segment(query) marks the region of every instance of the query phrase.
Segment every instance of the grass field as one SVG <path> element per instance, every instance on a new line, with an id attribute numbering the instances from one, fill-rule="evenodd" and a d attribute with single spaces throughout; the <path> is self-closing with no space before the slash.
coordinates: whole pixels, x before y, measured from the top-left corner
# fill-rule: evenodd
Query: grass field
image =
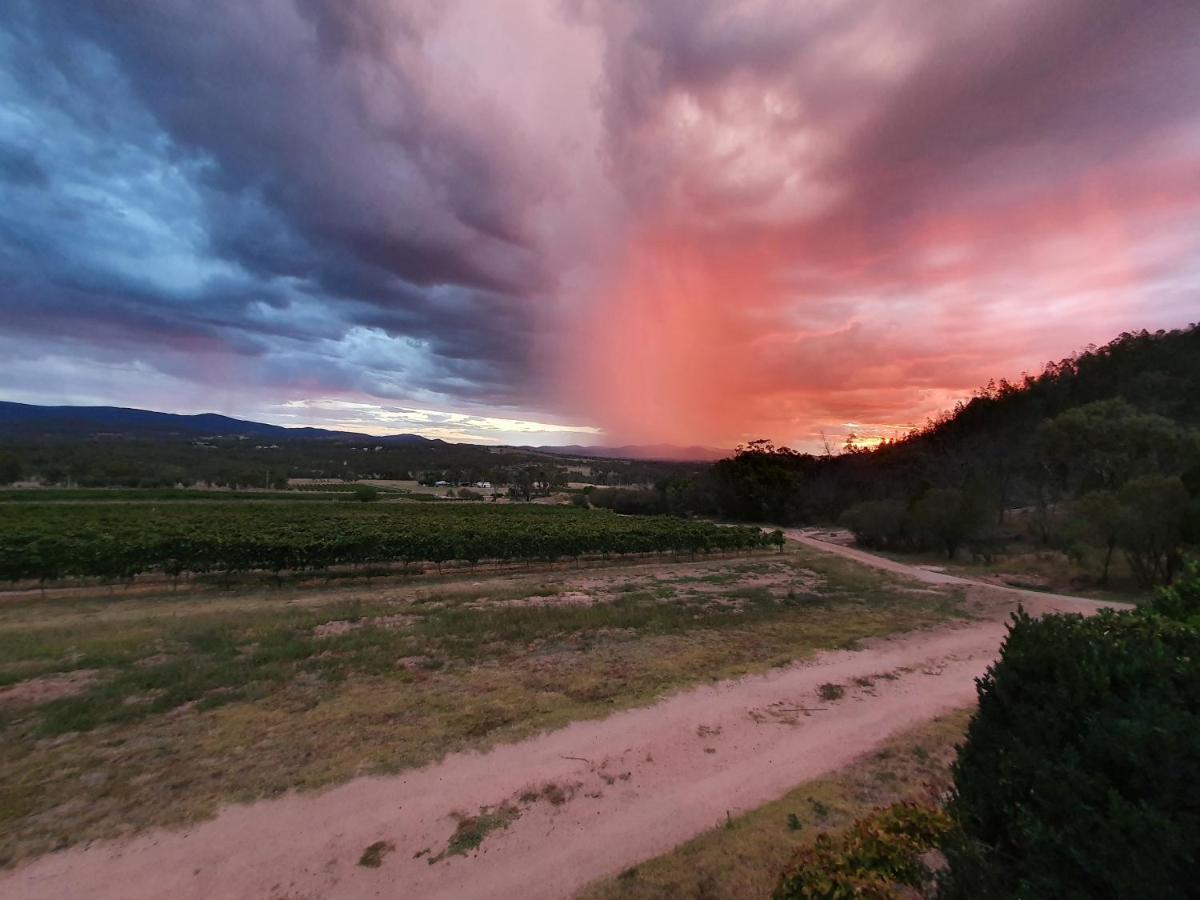
<path id="1" fill-rule="evenodd" d="M 813 840 L 821 832 L 837 832 L 877 808 L 905 799 L 926 799 L 945 790 L 950 784 L 949 769 L 957 743 L 962 740 L 970 713 L 966 709 L 899 735 L 846 769 L 825 778 L 808 782 L 776 801 L 740 817 L 732 818 L 663 855 L 631 868 L 617 876 L 597 882 L 577 895 L 578 900 L 674 900 L 685 897 L 700 900 L 761 900 L 771 896 L 781 873 L 796 848 Z"/>
<path id="2" fill-rule="evenodd" d="M 214 594 L 8 600 L 0 608 L 0 858 L 4 864 L 78 841 L 206 816 L 225 800 L 246 800 L 335 783 L 364 773 L 387 773 L 431 761 L 452 750 L 518 739 L 537 731 L 646 701 L 674 688 L 781 665 L 820 649 L 850 646 L 863 638 L 928 626 L 962 614 L 958 596 L 911 592 L 884 577 L 821 554 L 790 550 L 748 559 L 629 565 L 513 576 L 380 582 L 369 588 L 269 590 Z"/>

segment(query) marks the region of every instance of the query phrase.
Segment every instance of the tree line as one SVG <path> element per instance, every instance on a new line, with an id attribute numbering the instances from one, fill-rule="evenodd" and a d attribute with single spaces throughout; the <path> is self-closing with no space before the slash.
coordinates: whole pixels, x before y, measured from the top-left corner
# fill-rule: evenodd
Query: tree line
<path id="1" fill-rule="evenodd" d="M 1092 347 L 1014 382 L 989 383 L 968 400 L 911 433 L 867 450 L 848 444 L 844 453 L 804 453 L 764 440 L 750 442 L 704 472 L 660 478 L 654 491 L 596 491 L 590 502 L 623 512 L 718 516 L 739 521 L 790 524 L 845 524 L 867 545 L 884 549 L 938 551 L 952 557 L 964 552 L 985 560 L 1018 541 L 1092 559 L 1106 576 L 1118 551 L 1139 583 L 1168 583 L 1179 571 L 1184 547 L 1200 543 L 1200 329 L 1193 326 L 1181 330 L 1125 334 L 1103 347 Z"/>
<path id="2" fill-rule="evenodd" d="M 703 468 L 698 464 L 632 460 L 574 460 L 519 448 L 506 448 L 501 452 L 485 446 L 436 442 L 414 444 L 302 438 L 263 443 L 262 439 L 231 437 L 196 438 L 191 436 L 46 435 L 36 439 L 27 434 L 9 435 L 0 431 L 0 486 L 27 479 L 54 486 L 158 489 L 195 486 L 242 487 L 284 489 L 291 478 L 355 481 L 360 479 L 442 481 L 461 486 L 483 481 L 501 485 L 517 484 L 529 474 L 558 488 L 569 481 L 615 486 L 652 484 L 658 479 Z"/>

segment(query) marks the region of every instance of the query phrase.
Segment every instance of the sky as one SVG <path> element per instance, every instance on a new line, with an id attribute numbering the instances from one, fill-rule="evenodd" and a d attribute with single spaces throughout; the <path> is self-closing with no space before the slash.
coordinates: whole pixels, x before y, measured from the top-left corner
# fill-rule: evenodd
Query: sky
<path id="1" fill-rule="evenodd" d="M 1200 319 L 1200 10 L 1195 0 L 777 0 L 429 0 L 154 0 L 4 0 L 0 26 L 0 399 L 45 404 L 121 405 L 185 413 L 211 411 L 269 422 L 513 444 L 670 443 L 726 448 L 760 436 L 803 449 L 900 434 L 995 378 L 1011 378 L 1128 330 L 1178 327 Z"/>

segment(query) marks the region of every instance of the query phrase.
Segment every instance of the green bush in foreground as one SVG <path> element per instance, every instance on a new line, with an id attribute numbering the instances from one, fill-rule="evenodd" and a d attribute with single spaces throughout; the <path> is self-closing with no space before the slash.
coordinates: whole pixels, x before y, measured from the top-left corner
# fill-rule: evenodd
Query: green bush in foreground
<path id="1" fill-rule="evenodd" d="M 1143 608 L 1168 618 L 1200 628 L 1200 561 L 1192 561 L 1187 567 L 1185 575 L 1176 584 L 1160 589 L 1154 598 L 1146 603 Z"/>
<path id="2" fill-rule="evenodd" d="M 782 877 L 773 895 L 774 900 L 840 900 L 852 898 L 867 900 L 889 900 L 912 895 L 903 893 L 904 888 L 921 888 L 929 883 L 932 874 L 920 856 L 939 844 L 950 830 L 950 818 L 940 809 L 914 803 L 899 803 L 858 821 L 843 834 L 833 837 L 822 833 L 812 845 L 801 848 Z"/>
<path id="3" fill-rule="evenodd" d="M 949 866 L 940 889 L 942 898 L 1152 898 L 1161 899 L 1196 897 L 1200 839 L 1200 629 L 1147 612 L 1103 612 L 1087 620 L 1077 615 L 1052 615 L 1035 620 L 1021 612 L 1015 616 L 1000 658 L 978 682 L 979 705 L 953 769 L 955 785 L 949 810 L 959 829 L 945 848 Z M 1174 590 L 1194 603 L 1194 584 L 1184 584 Z M 1182 598 L 1166 603 L 1187 607 Z"/>

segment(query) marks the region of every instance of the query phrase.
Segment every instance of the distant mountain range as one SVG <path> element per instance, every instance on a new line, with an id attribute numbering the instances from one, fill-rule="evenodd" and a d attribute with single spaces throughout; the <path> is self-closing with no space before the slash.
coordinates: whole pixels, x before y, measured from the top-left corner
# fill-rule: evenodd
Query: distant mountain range
<path id="1" fill-rule="evenodd" d="M 213 413 L 185 415 L 129 408 L 102 406 L 44 406 L 0 401 L 0 439 L 89 438 L 103 437 L 199 439 L 205 437 L 240 437 L 279 440 L 369 441 L 377 444 L 434 446 L 450 444 L 443 440 L 414 434 L 374 435 L 309 427 L 288 427 L 238 419 Z M 573 445 L 516 448 L 557 456 L 592 458 L 679 461 L 710 461 L 729 455 L 723 451 L 700 447 L 679 447 L 661 444 L 608 447 Z"/>
<path id="2" fill-rule="evenodd" d="M 304 439 L 357 440 L 397 443 L 443 444 L 447 442 L 412 434 L 401 434 L 382 437 L 310 427 L 293 428 L 238 419 L 212 413 L 184 415 L 121 407 L 42 406 L 0 401 L 0 430 L 10 436 L 37 437 L 83 437 L 109 435 L 137 437 L 250 437 L 289 440 Z"/>

